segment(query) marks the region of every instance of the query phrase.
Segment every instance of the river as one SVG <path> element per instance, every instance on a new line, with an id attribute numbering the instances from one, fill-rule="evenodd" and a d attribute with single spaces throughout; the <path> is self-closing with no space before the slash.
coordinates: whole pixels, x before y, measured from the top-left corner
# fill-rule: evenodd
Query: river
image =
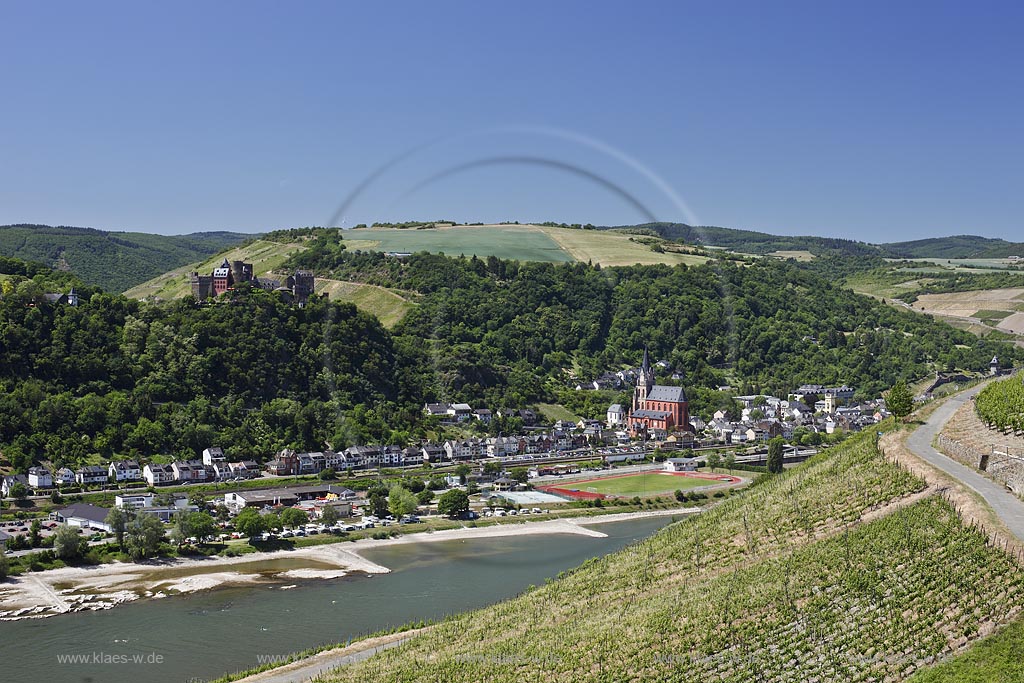
<path id="1" fill-rule="evenodd" d="M 273 657 L 328 643 L 344 642 L 381 629 L 483 607 L 512 596 L 590 558 L 615 551 L 636 540 L 644 538 L 671 521 L 667 516 L 596 525 L 608 538 L 567 535 L 532 535 L 402 544 L 365 551 L 365 557 L 393 569 L 389 574 L 230 587 L 193 594 L 126 604 L 107 611 L 74 613 L 43 619 L 0 623 L 0 680 L 10 683 L 196 683 L 255 666 Z"/>

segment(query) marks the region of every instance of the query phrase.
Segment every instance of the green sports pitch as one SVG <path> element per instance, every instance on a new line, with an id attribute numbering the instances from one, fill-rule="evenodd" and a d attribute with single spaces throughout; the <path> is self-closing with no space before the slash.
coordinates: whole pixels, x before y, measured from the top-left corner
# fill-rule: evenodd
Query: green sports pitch
<path id="1" fill-rule="evenodd" d="M 576 482 L 568 482 L 560 487 L 566 489 L 577 489 L 581 491 L 618 496 L 638 496 L 661 494 L 670 492 L 714 485 L 723 482 L 702 478 L 657 472 L 603 478 Z"/>

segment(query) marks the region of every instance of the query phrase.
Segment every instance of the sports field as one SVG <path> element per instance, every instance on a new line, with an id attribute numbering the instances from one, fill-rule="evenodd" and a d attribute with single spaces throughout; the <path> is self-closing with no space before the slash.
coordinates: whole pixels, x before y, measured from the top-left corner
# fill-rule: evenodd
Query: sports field
<path id="1" fill-rule="evenodd" d="M 669 473 L 658 471 L 605 477 L 585 480 L 571 481 L 555 485 L 538 487 L 539 489 L 576 497 L 587 498 L 609 496 L 622 496 L 626 497 L 655 495 L 671 493 L 677 490 L 684 490 L 721 484 L 733 484 L 742 481 L 737 477 L 722 474 L 700 473 Z"/>

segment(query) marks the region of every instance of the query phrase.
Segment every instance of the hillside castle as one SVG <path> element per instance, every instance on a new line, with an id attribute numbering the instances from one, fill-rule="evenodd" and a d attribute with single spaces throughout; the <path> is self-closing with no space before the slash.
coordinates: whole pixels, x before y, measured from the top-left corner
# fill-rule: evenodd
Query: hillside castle
<path id="1" fill-rule="evenodd" d="M 195 270 L 190 275 L 190 282 L 193 297 L 198 301 L 218 296 L 233 289 L 237 284 L 250 283 L 254 286 L 266 290 L 286 293 L 297 304 L 304 305 L 314 291 L 315 280 L 311 271 L 299 270 L 287 277 L 284 282 L 265 278 L 261 280 L 254 275 L 253 265 L 239 260 L 229 261 L 225 258 L 222 264 L 213 270 L 210 275 L 201 275 Z"/>

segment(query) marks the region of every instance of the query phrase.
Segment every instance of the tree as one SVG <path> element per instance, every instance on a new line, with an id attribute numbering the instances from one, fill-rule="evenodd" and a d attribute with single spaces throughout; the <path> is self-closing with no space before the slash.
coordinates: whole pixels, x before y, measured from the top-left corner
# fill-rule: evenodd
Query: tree
<path id="1" fill-rule="evenodd" d="M 735 469 L 736 465 L 736 457 L 735 453 L 730 451 L 725 456 L 723 460 L 723 465 L 727 470 L 731 470 Z"/>
<path id="2" fill-rule="evenodd" d="M 63 502 L 63 498 L 60 492 L 55 489 L 50 496 L 51 502 L 54 504 L 60 504 Z"/>
<path id="3" fill-rule="evenodd" d="M 230 513 L 226 505 L 219 503 L 216 507 L 215 511 L 216 519 L 219 521 L 226 521 L 230 518 Z"/>
<path id="4" fill-rule="evenodd" d="M 510 477 L 515 480 L 521 484 L 527 483 L 528 479 L 528 471 L 526 467 L 513 467 L 510 472 Z"/>
<path id="5" fill-rule="evenodd" d="M 336 477 L 336 471 L 332 468 L 326 468 L 317 475 L 320 480 L 334 480 Z"/>
<path id="6" fill-rule="evenodd" d="M 310 521 L 307 513 L 297 508 L 290 507 L 283 510 L 280 514 L 281 523 L 287 527 L 297 527 L 305 525 Z"/>
<path id="7" fill-rule="evenodd" d="M 419 505 L 429 505 L 433 501 L 434 497 L 434 493 L 431 489 L 426 489 L 417 494 L 417 498 Z"/>
<path id="8" fill-rule="evenodd" d="M 484 464 L 482 469 L 483 473 L 488 475 L 499 474 L 502 470 L 502 466 L 500 462 L 492 461 L 488 461 L 484 463 Z"/>
<path id="9" fill-rule="evenodd" d="M 721 466 L 721 459 L 720 455 L 716 452 L 711 452 L 706 459 L 707 465 L 712 472 L 713 472 Z"/>
<path id="10" fill-rule="evenodd" d="M 32 521 L 30 528 L 30 545 L 33 547 L 38 547 L 40 540 L 41 522 L 37 519 Z"/>
<path id="11" fill-rule="evenodd" d="M 444 515 L 455 517 L 469 510 L 469 497 L 466 492 L 456 489 L 452 489 L 443 494 L 438 501 L 438 513 Z"/>
<path id="12" fill-rule="evenodd" d="M 322 510 L 320 520 L 324 524 L 330 526 L 336 524 L 340 518 L 340 515 L 336 507 L 332 505 L 325 505 Z"/>
<path id="13" fill-rule="evenodd" d="M 388 500 L 386 492 L 376 490 L 368 495 L 368 506 L 372 515 L 379 517 L 385 517 L 388 513 Z"/>
<path id="14" fill-rule="evenodd" d="M 254 508 L 246 507 L 234 518 L 234 526 L 236 530 L 244 536 L 251 538 L 259 535 L 265 531 L 266 527 L 263 519 Z"/>
<path id="15" fill-rule="evenodd" d="M 468 475 L 471 473 L 472 469 L 468 464 L 464 463 L 460 463 L 455 469 L 455 473 L 459 478 L 460 484 L 465 485 L 467 482 Z"/>
<path id="16" fill-rule="evenodd" d="M 81 553 L 82 540 L 79 529 L 62 523 L 57 529 L 53 535 L 54 542 L 53 547 L 55 555 L 59 558 L 65 560 L 70 560 L 78 557 Z"/>
<path id="17" fill-rule="evenodd" d="M 138 514 L 127 527 L 125 539 L 125 550 L 134 562 L 155 554 L 165 537 L 165 529 L 163 523 L 153 514 Z"/>
<path id="18" fill-rule="evenodd" d="M 913 398 L 906 384 L 903 380 L 899 380 L 890 390 L 886 396 L 886 405 L 889 411 L 902 421 L 912 411 L 913 405 Z"/>
<path id="19" fill-rule="evenodd" d="M 27 498 L 29 494 L 29 488 L 20 482 L 15 482 L 9 489 L 11 497 L 20 500 Z"/>
<path id="20" fill-rule="evenodd" d="M 175 515 L 173 527 L 171 533 L 173 540 L 181 546 L 188 538 L 197 538 L 200 542 L 216 533 L 216 524 L 211 515 L 203 511 L 181 511 Z"/>
<path id="21" fill-rule="evenodd" d="M 395 484 L 390 490 L 388 497 L 388 508 L 392 515 L 398 518 L 412 513 L 416 509 L 418 502 L 415 495 L 402 486 Z"/>
<path id="22" fill-rule="evenodd" d="M 202 509 L 206 506 L 206 499 L 203 493 L 199 491 L 194 491 L 189 494 L 188 498 L 189 504 L 194 505 L 199 508 Z"/>
<path id="23" fill-rule="evenodd" d="M 114 507 L 109 511 L 104 520 L 107 525 L 111 527 L 111 531 L 115 535 L 115 539 L 118 546 L 123 548 L 125 533 L 129 519 L 127 511 L 120 507 Z"/>
<path id="24" fill-rule="evenodd" d="M 768 473 L 779 473 L 783 471 L 783 450 L 784 442 L 781 437 L 775 437 L 769 441 L 768 448 L 768 454 L 766 462 Z"/>

